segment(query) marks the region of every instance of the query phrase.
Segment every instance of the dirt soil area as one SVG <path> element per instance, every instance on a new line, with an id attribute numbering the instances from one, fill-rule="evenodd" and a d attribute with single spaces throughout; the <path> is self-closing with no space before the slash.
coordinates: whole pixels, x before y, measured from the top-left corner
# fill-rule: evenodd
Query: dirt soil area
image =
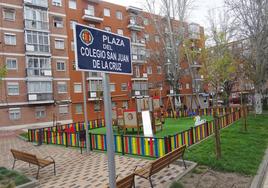
<path id="1" fill-rule="evenodd" d="M 251 182 L 253 177 L 251 176 L 245 176 L 240 174 L 234 173 L 220 172 L 212 170 L 205 166 L 197 166 L 197 167 L 185 176 L 179 181 L 183 186 L 183 188 L 246 188 L 250 187 Z"/>

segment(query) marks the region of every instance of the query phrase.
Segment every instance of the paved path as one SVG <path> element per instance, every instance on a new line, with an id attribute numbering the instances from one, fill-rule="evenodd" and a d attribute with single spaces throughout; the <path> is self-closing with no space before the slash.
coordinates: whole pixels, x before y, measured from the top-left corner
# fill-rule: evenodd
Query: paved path
<path id="1" fill-rule="evenodd" d="M 41 170 L 39 176 L 39 187 L 56 188 L 66 187 L 79 188 L 81 187 L 88 188 L 102 187 L 108 184 L 108 171 L 107 158 L 105 153 L 93 152 L 89 154 L 80 154 L 80 150 L 76 148 L 66 148 L 61 146 L 49 145 L 35 146 L 31 143 L 23 141 L 17 137 L 18 131 L 0 131 L 0 165 L 8 168 L 12 168 L 13 158 L 9 150 L 12 148 L 25 151 L 36 154 L 39 156 L 44 157 L 49 155 L 55 158 L 57 175 L 53 176 L 53 166 L 49 166 Z M 116 172 L 119 179 L 133 172 L 133 169 L 138 165 L 145 165 L 149 161 L 142 159 L 116 155 L 115 159 L 116 165 Z M 171 165 L 170 167 L 164 169 L 152 177 L 154 183 L 158 188 L 167 187 L 167 183 L 174 181 L 174 179 L 184 171 L 183 166 Z M 38 168 L 32 164 L 31 167 L 26 163 L 19 161 L 16 164 L 15 169 L 21 171 L 31 177 L 35 177 Z M 150 187 L 147 180 L 136 177 L 135 181 L 138 188 L 145 188 Z"/>

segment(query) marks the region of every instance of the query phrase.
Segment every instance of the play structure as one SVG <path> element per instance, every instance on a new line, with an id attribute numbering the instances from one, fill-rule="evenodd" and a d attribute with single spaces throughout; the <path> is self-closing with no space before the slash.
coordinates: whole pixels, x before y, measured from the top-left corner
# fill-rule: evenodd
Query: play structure
<path id="1" fill-rule="evenodd" d="M 206 123 L 206 121 L 204 118 L 202 121 L 200 116 L 195 116 L 194 121 L 195 119 L 195 123 L 194 126 L 196 126 Z"/>
<path id="2" fill-rule="evenodd" d="M 164 117 L 164 113 L 160 105 L 160 97 L 156 97 L 152 98 L 148 97 L 149 98 L 137 98 L 136 101 L 136 109 L 130 109 L 114 108 L 113 111 L 112 118 L 113 116 L 114 126 L 114 130 L 120 131 L 124 133 L 125 135 L 128 130 L 132 130 L 132 133 L 135 129 L 137 132 L 137 134 L 140 134 L 141 130 L 143 130 L 144 136 L 153 137 L 153 134 L 157 132 L 158 130 L 162 130 L 163 129 Z"/>

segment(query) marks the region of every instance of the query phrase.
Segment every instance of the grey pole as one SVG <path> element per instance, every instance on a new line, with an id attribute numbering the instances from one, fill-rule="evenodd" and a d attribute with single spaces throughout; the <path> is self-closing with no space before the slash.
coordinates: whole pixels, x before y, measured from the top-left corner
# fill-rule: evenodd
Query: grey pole
<path id="1" fill-rule="evenodd" d="M 90 150 L 89 147 L 89 134 L 88 125 L 87 110 L 87 97 L 86 92 L 87 94 L 86 90 L 85 77 L 85 73 L 86 72 L 82 71 L 82 79 L 83 91 L 83 95 L 84 111 L 84 120 L 86 124 L 86 151 L 88 154 Z"/>
<path id="2" fill-rule="evenodd" d="M 116 188 L 115 168 L 115 164 L 114 155 L 115 154 L 114 149 L 113 131 L 112 126 L 112 118 L 111 113 L 112 115 L 111 98 L 109 82 L 109 74 L 107 73 L 103 73 L 103 82 L 104 100 L 105 116 L 106 132 L 107 138 L 106 136 L 107 148 L 108 161 L 109 181 L 109 187 L 112 188 Z"/>

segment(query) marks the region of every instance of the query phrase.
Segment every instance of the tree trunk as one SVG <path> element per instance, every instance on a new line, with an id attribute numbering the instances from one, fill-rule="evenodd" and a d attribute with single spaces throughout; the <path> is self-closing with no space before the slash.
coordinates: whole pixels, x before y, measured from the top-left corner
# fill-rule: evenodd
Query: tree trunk
<path id="1" fill-rule="evenodd" d="M 258 114 L 262 114 L 263 109 L 262 108 L 262 96 L 260 92 L 259 94 L 256 90 L 254 97 L 255 107 L 255 113 Z"/>

